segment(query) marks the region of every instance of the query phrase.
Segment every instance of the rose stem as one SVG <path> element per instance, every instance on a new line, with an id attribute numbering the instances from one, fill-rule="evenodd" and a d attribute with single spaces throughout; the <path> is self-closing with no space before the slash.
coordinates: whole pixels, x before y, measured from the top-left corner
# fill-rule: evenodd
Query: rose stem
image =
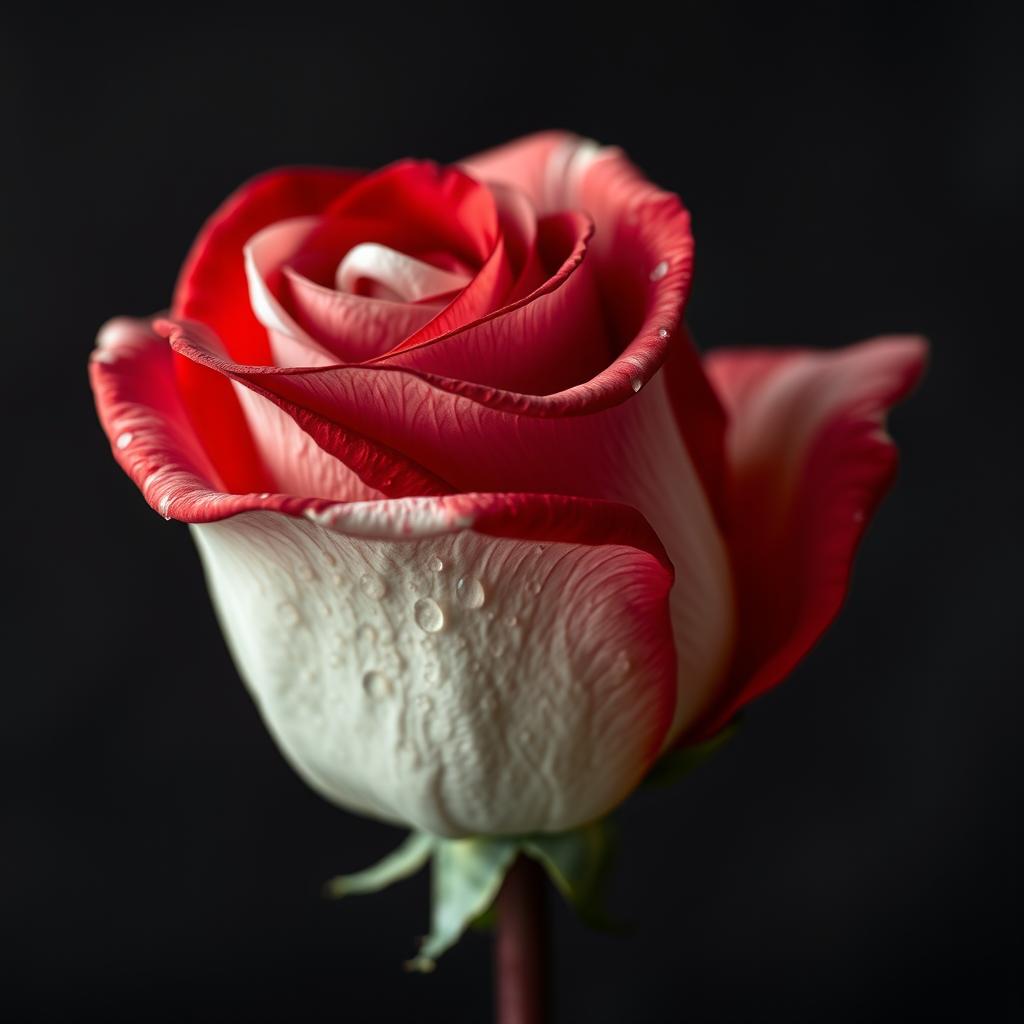
<path id="1" fill-rule="evenodd" d="M 547 1005 L 547 930 L 544 871 L 537 862 L 524 856 L 519 856 L 506 876 L 497 899 L 497 928 L 495 946 L 496 1024 L 545 1024 Z"/>

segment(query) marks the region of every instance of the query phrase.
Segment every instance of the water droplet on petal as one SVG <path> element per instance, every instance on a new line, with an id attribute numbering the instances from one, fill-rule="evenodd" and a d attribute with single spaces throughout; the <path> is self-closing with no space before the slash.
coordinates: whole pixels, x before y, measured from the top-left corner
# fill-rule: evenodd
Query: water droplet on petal
<path id="1" fill-rule="evenodd" d="M 419 628 L 428 633 L 436 633 L 444 627 L 444 614 L 437 602 L 430 598 L 422 598 L 415 602 L 413 609 L 414 619 Z"/>
<path id="2" fill-rule="evenodd" d="M 355 637 L 357 644 L 373 645 L 377 639 L 377 633 L 374 627 L 368 623 L 361 623 L 356 630 Z"/>
<path id="3" fill-rule="evenodd" d="M 512 615 L 507 617 L 505 621 L 508 626 L 513 628 L 517 627 L 519 623 L 518 616 Z"/>
<path id="4" fill-rule="evenodd" d="M 535 595 L 539 594 L 542 588 L 542 583 L 538 580 L 534 580 L 529 583 L 528 588 L 531 593 Z"/>
<path id="5" fill-rule="evenodd" d="M 124 450 L 132 443 L 134 436 L 132 432 L 126 431 L 119 434 L 116 440 L 116 447 L 120 450 Z"/>
<path id="6" fill-rule="evenodd" d="M 301 616 L 299 610 L 290 602 L 283 602 L 278 607 L 278 611 L 283 625 L 288 626 L 297 626 L 301 620 Z"/>
<path id="7" fill-rule="evenodd" d="M 360 578 L 360 587 L 364 594 L 371 599 L 378 600 L 384 597 L 386 592 L 386 586 L 383 580 L 373 572 L 365 572 Z"/>
<path id="8" fill-rule="evenodd" d="M 456 586 L 456 594 L 460 604 L 465 608 L 474 609 L 481 607 L 485 599 L 485 590 L 480 580 L 472 576 L 465 576 L 458 580 Z"/>
<path id="9" fill-rule="evenodd" d="M 441 572 L 444 568 L 444 562 L 438 556 L 432 556 L 428 562 L 428 567 L 431 572 Z"/>
<path id="10" fill-rule="evenodd" d="M 390 696 L 392 692 L 392 684 L 390 679 L 382 673 L 376 670 L 370 670 L 364 674 L 362 681 L 363 689 L 367 696 L 374 700 L 382 700 Z"/>
<path id="11" fill-rule="evenodd" d="M 650 271 L 650 280 L 654 281 L 658 281 L 665 277 L 670 266 L 666 260 L 662 260 Z"/>
<path id="12" fill-rule="evenodd" d="M 665 327 L 661 327 L 658 332 L 659 337 L 663 339 L 667 338 L 670 333 L 669 329 Z"/>
<path id="13" fill-rule="evenodd" d="M 160 500 L 158 504 L 158 510 L 165 520 L 171 520 L 170 509 L 172 501 L 169 495 L 164 495 Z"/>
<path id="14" fill-rule="evenodd" d="M 643 386 L 643 382 L 642 378 L 634 377 L 631 381 L 631 387 L 634 392 L 639 392 Z"/>

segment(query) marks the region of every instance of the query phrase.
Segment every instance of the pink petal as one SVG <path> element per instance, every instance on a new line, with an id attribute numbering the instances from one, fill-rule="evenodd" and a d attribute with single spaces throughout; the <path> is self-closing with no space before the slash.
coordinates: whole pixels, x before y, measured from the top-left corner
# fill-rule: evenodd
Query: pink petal
<path id="1" fill-rule="evenodd" d="M 708 355 L 708 371 L 731 416 L 726 443 L 734 487 L 730 511 L 730 541 L 739 601 L 739 634 L 730 676 L 717 701 L 686 739 L 713 734 L 743 705 L 778 683 L 808 651 L 838 613 L 847 589 L 852 560 L 866 524 L 893 479 L 897 453 L 884 429 L 885 412 L 911 390 L 922 372 L 927 354 L 925 341 L 911 337 L 878 338 L 834 352 L 762 350 L 719 350 Z"/>

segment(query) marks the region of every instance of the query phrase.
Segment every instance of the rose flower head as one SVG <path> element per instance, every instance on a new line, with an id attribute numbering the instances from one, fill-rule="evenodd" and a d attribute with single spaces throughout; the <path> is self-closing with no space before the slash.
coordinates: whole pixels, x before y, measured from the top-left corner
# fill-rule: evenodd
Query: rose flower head
<path id="1" fill-rule="evenodd" d="M 340 806 L 442 838 L 562 833 L 602 817 L 632 791 L 664 753 L 714 737 L 742 706 L 780 681 L 818 638 L 840 608 L 858 539 L 893 475 L 896 453 L 883 428 L 885 413 L 915 385 L 926 350 L 916 337 L 882 337 L 835 351 L 730 349 L 699 358 L 682 320 L 694 262 L 689 216 L 678 198 L 649 183 L 620 150 L 549 131 L 450 166 L 407 159 L 375 172 L 298 168 L 273 171 L 246 184 L 214 213 L 191 248 L 166 317 L 113 320 L 103 328 L 89 368 L 100 417 L 115 456 L 157 513 L 190 524 L 231 652 L 276 742 L 307 783 Z"/>

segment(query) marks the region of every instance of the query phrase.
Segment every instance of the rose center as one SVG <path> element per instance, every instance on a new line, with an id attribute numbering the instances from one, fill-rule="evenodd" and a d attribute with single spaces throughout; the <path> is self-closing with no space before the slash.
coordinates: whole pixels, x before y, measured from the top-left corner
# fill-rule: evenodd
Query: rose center
<path id="1" fill-rule="evenodd" d="M 356 245 L 346 253 L 335 271 L 335 286 L 338 291 L 395 302 L 416 303 L 440 299 L 464 288 L 471 280 L 469 275 L 445 270 L 379 243 L 367 242 Z"/>

